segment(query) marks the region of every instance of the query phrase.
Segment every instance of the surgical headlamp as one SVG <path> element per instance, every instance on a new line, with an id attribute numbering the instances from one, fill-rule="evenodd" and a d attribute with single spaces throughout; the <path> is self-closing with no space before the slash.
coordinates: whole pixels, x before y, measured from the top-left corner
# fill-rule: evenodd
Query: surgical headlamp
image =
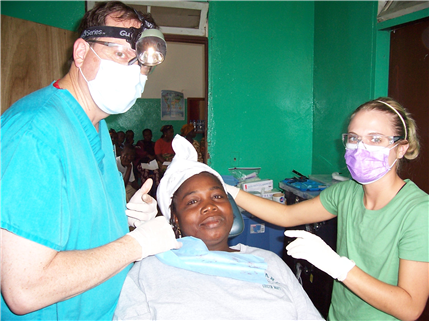
<path id="1" fill-rule="evenodd" d="M 166 55 L 166 43 L 163 35 L 159 30 L 147 28 L 148 23 L 142 23 L 142 26 L 138 29 L 133 27 L 129 28 L 114 27 L 108 26 L 98 26 L 85 29 L 80 36 L 83 39 L 103 37 L 108 37 L 124 39 L 130 44 L 132 49 L 136 51 L 136 57 L 130 60 L 129 65 L 133 64 L 138 60 L 140 65 L 151 67 L 161 64 L 164 60 Z"/>
<path id="2" fill-rule="evenodd" d="M 159 30 L 155 29 L 145 29 L 142 33 L 139 39 L 136 44 L 136 59 L 141 63 L 146 66 L 155 66 L 160 64 L 164 61 L 166 54 L 166 43 L 164 39 L 163 35 Z"/>

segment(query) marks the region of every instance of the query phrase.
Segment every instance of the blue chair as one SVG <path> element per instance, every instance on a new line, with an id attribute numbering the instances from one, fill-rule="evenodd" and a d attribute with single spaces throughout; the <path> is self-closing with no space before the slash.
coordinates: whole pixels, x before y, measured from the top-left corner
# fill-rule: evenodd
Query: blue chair
<path id="1" fill-rule="evenodd" d="M 228 193 L 228 198 L 231 204 L 233 211 L 234 219 L 233 224 L 231 230 L 229 234 L 229 238 L 231 238 L 239 235 L 243 232 L 244 228 L 244 221 L 241 213 L 239 209 L 232 196 Z"/>

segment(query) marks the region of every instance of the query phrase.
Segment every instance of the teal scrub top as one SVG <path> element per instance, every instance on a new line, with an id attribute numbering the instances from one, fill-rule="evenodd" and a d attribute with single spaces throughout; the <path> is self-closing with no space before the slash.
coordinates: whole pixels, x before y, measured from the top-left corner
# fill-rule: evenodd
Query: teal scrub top
<path id="1" fill-rule="evenodd" d="M 107 244 L 125 235 L 129 231 L 125 212 L 125 194 L 123 182 L 115 162 L 111 140 L 105 121 L 100 121 L 98 133 L 80 105 L 67 90 L 58 89 L 51 85 L 33 93 L 18 101 L 2 115 L 1 120 L 1 228 L 57 251 L 86 250 Z M 2 297 L 1 306 L 2 320 L 111 320 L 129 267 L 100 285 L 72 298 L 22 316 L 17 316 L 9 310 Z"/>

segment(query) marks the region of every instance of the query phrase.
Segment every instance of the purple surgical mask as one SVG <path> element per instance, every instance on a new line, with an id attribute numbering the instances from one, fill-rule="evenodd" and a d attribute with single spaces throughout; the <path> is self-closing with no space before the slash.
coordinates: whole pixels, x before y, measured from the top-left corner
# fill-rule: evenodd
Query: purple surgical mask
<path id="1" fill-rule="evenodd" d="M 367 149 L 361 143 L 356 145 L 348 145 L 346 148 L 345 158 L 347 166 L 354 180 L 364 185 L 372 183 L 380 179 L 386 175 L 394 165 L 396 163 L 397 159 L 390 166 L 388 161 L 390 150 L 396 147 L 397 145 L 390 148 L 373 146 L 366 145 Z"/>

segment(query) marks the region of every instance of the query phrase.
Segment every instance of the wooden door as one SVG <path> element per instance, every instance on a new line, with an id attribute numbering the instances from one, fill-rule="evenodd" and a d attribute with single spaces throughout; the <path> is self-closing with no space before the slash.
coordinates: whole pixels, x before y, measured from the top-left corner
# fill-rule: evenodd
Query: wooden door
<path id="1" fill-rule="evenodd" d="M 415 182 L 419 187 L 427 193 L 429 193 L 429 17 L 421 20 L 400 26 L 391 32 L 390 62 L 389 71 L 389 91 L 388 95 L 398 101 L 410 111 L 416 121 L 420 138 L 421 150 L 421 155 L 415 160 L 407 163 L 401 168 L 400 175 L 403 178 L 409 178 Z"/>
<path id="2" fill-rule="evenodd" d="M 400 26 L 395 30 L 391 32 L 390 65 L 389 68 L 389 96 L 395 99 L 402 104 L 412 113 L 417 124 L 421 147 L 421 155 L 415 160 L 405 164 L 400 171 L 401 178 L 410 178 L 423 190 L 429 194 L 429 17 L 418 21 Z M 429 300 L 424 311 L 418 320 L 429 320 Z"/>
<path id="3" fill-rule="evenodd" d="M 72 47 L 74 42 L 77 38 L 78 34 L 70 31 L 12 17 L 1 15 L 1 111 L 2 113 L 16 101 L 32 92 L 42 88 L 48 85 L 53 81 L 63 77 L 69 68 L 68 61 L 72 54 Z"/>

